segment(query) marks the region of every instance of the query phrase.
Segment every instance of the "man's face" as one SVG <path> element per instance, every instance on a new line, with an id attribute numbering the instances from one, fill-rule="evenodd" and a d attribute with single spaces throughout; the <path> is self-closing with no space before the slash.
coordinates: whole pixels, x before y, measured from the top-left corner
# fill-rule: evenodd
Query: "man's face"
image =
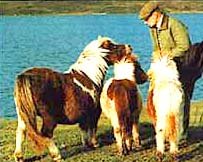
<path id="1" fill-rule="evenodd" d="M 150 27 L 155 27 L 158 21 L 158 12 L 154 12 L 150 15 L 152 16 L 149 16 L 147 20 L 144 21 L 144 23 Z"/>

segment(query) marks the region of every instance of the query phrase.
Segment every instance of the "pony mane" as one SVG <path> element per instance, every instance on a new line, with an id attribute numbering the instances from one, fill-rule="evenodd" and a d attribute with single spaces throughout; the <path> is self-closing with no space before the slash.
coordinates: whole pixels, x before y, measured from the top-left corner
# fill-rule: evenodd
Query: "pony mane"
<path id="1" fill-rule="evenodd" d="M 175 81 L 179 80 L 179 75 L 176 64 L 172 59 L 166 56 L 165 56 L 160 59 L 158 59 L 151 63 L 150 70 L 149 68 L 148 75 L 149 75 L 155 80 L 160 82 L 165 81 Z"/>
<path id="2" fill-rule="evenodd" d="M 135 81 L 135 75 L 134 70 L 135 72 L 135 66 L 134 64 L 137 59 L 137 56 L 133 55 L 130 55 L 123 57 L 120 61 L 114 64 L 114 76 L 115 76 L 114 78 L 118 80 L 127 79 L 132 80 L 130 81 Z"/>
<path id="3" fill-rule="evenodd" d="M 108 65 L 105 59 L 105 56 L 107 56 L 109 51 L 109 50 L 102 48 L 101 47 L 101 46 L 103 42 L 108 40 L 113 42 L 110 38 L 106 37 L 98 37 L 98 39 L 91 42 L 85 47 L 83 51 L 80 55 L 77 61 L 69 68 L 68 72 L 70 72 L 73 70 L 74 70 L 81 74 L 84 73 L 98 86 L 101 86 L 102 82 L 102 80 L 107 69 L 108 69 Z"/>
<path id="4" fill-rule="evenodd" d="M 202 42 L 193 44 L 194 45 L 191 45 L 189 49 L 184 53 L 184 58 L 183 56 L 184 61 L 183 62 L 183 66 L 190 66 L 194 67 L 194 66 L 198 68 L 201 68 L 201 64 L 202 66 L 201 62 L 203 61 L 203 40 Z"/>

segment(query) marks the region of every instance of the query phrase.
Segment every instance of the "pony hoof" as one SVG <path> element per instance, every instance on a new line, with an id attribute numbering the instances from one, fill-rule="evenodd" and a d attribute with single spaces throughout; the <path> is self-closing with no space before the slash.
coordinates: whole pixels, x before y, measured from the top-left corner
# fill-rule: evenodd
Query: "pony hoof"
<path id="1" fill-rule="evenodd" d="M 15 161 L 18 162 L 24 162 L 24 161 L 23 157 L 15 157 Z"/>
<path id="2" fill-rule="evenodd" d="M 125 150 L 122 154 L 125 156 L 129 154 L 128 150 Z"/>
<path id="3" fill-rule="evenodd" d="M 158 151 L 157 151 L 156 155 L 158 159 L 159 162 L 162 162 L 163 158 L 163 153 L 162 153 Z"/>
<path id="4" fill-rule="evenodd" d="M 64 160 L 60 159 L 53 159 L 54 162 L 62 162 Z"/>
<path id="5" fill-rule="evenodd" d="M 100 147 L 100 144 L 98 143 L 94 143 L 86 142 L 88 143 L 85 143 L 82 145 L 86 148 L 96 148 Z"/>
<path id="6" fill-rule="evenodd" d="M 134 144 L 134 148 L 137 150 L 141 149 L 142 147 L 140 143 L 141 142 L 137 143 Z"/>
<path id="7" fill-rule="evenodd" d="M 52 155 L 52 158 L 54 162 L 62 162 L 62 160 L 61 155 Z"/>
<path id="8" fill-rule="evenodd" d="M 123 150 L 119 150 L 119 155 L 121 156 L 125 156 L 129 154 L 129 151 L 126 149 L 121 149 Z"/>
<path id="9" fill-rule="evenodd" d="M 178 154 L 177 153 L 173 153 L 171 154 L 172 156 L 173 161 L 176 161 L 174 162 L 178 161 Z"/>
<path id="10" fill-rule="evenodd" d="M 100 147 L 100 144 L 99 143 L 95 143 L 93 144 L 92 144 L 94 148 L 96 148 Z"/>
<path id="11" fill-rule="evenodd" d="M 131 146 L 127 146 L 127 150 L 130 151 L 134 150 L 133 149 L 132 144 Z"/>
<path id="12" fill-rule="evenodd" d="M 23 156 L 19 153 L 16 153 L 14 154 L 15 162 L 24 162 Z"/>

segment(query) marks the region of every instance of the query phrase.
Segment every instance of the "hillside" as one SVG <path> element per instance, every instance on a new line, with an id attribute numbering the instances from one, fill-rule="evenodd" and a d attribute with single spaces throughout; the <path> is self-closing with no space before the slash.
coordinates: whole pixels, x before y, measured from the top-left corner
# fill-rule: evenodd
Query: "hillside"
<path id="1" fill-rule="evenodd" d="M 82 1 L 76 0 L 74 1 L 1 1 L 0 4 L 0 14 L 3 15 L 37 15 L 41 14 L 45 15 L 54 14 L 94 14 L 105 13 L 109 14 L 126 13 L 137 13 L 140 9 L 144 2 L 140 0 L 141 1 L 136 1 L 130 0 L 126 1 L 122 0 L 106 1 L 102 0 L 94 1 L 90 0 Z M 196 13 L 203 12 L 203 1 L 198 1 L 194 0 L 196 1 L 162 1 L 160 2 L 161 6 L 165 9 L 166 12 L 174 13 L 175 12 L 191 12 Z"/>

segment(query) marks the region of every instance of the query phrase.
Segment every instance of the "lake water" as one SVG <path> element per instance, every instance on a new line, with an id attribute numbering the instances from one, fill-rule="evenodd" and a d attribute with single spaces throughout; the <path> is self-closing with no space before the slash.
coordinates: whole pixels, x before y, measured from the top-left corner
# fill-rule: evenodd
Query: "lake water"
<path id="1" fill-rule="evenodd" d="M 0 21 L 0 47 L 1 51 L 0 58 L 0 117 L 16 117 L 15 107 L 13 100 L 13 86 L 16 75 L 27 68 L 35 66 L 45 66 L 60 71 L 66 71 L 70 65 L 74 63 L 82 50 L 89 42 L 97 38 L 98 35 L 107 36 L 113 39 L 117 42 L 130 44 L 133 48 L 134 52 L 138 54 L 141 65 L 146 70 L 149 68 L 151 51 L 151 41 L 149 35 L 148 29 L 138 18 L 136 14 L 129 15 L 96 15 L 74 16 L 16 16 L 18 17 L 10 16 L 1 16 Z M 178 18 L 184 22 L 188 26 L 191 37 L 193 43 L 203 41 L 203 14 L 176 14 L 171 16 L 173 16 Z M 193 97 L 193 100 L 203 100 L 203 78 L 197 81 Z M 140 87 L 145 101 L 146 98 L 148 83 L 141 86 Z M 107 77 L 110 77 L 112 73 L 112 69 L 109 70 Z"/>

